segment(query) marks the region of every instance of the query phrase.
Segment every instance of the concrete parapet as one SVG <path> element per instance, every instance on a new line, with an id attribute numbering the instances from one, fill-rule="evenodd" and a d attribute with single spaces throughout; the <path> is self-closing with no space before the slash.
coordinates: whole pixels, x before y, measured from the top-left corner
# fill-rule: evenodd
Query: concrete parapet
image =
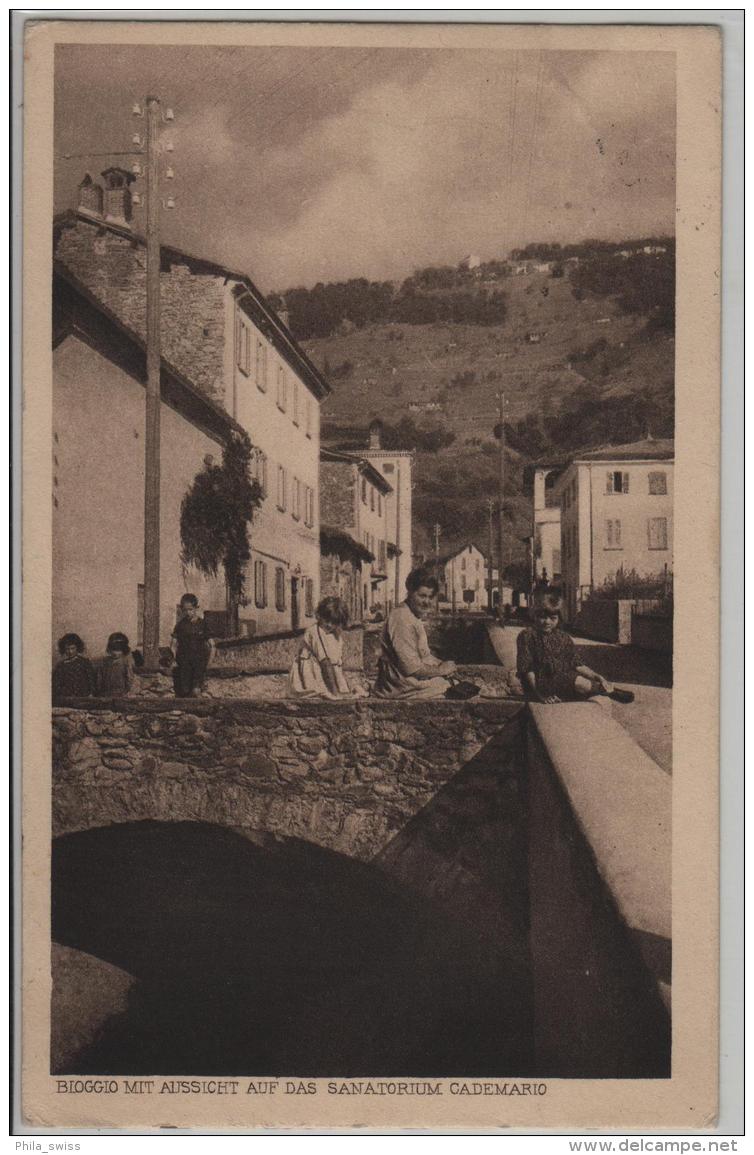
<path id="1" fill-rule="evenodd" d="M 548 1065 L 558 1071 L 567 1060 L 584 1077 L 669 1076 L 670 1050 L 671 872 L 671 780 L 597 702 L 529 706 L 526 759 L 529 779 L 530 915 L 536 1047 L 546 1075 Z"/>

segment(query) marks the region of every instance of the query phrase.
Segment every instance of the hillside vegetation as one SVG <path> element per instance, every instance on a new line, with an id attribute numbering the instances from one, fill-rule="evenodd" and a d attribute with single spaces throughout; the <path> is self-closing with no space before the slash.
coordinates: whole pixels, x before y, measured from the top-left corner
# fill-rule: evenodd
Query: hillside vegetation
<path id="1" fill-rule="evenodd" d="M 498 394 L 505 395 L 506 465 L 506 513 L 510 523 L 505 561 L 520 561 L 529 529 L 530 507 L 522 492 L 522 467 L 535 459 L 558 459 L 579 448 L 673 434 L 675 249 L 671 239 L 646 239 L 624 243 L 590 242 L 567 247 L 531 245 L 503 260 L 484 263 L 475 269 L 445 266 L 418 270 L 400 284 L 355 281 L 284 292 L 293 331 L 335 390 L 323 409 L 325 436 L 352 435 L 377 415 L 386 423 L 386 441 L 397 447 L 417 447 L 415 506 L 417 549 L 429 552 L 431 525 L 441 524 L 443 551 L 469 539 L 487 550 L 488 497 L 497 495 Z"/>

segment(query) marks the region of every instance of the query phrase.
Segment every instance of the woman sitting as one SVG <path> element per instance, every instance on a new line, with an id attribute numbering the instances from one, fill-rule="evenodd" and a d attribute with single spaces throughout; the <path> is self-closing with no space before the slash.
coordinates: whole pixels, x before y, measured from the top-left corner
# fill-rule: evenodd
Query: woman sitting
<path id="1" fill-rule="evenodd" d="M 430 650 L 424 620 L 434 609 L 439 587 L 435 576 L 422 570 L 413 570 L 406 579 L 407 598 L 403 603 L 391 612 L 382 632 L 381 649 L 375 693 L 381 697 L 392 698 L 430 699 L 443 697 L 450 686 L 449 678 L 456 670 L 455 662 L 438 659 Z"/>

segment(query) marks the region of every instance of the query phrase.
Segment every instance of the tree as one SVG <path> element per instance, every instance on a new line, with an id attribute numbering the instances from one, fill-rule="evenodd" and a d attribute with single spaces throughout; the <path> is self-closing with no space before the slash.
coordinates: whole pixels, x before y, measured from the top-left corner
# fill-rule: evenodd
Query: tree
<path id="1" fill-rule="evenodd" d="M 237 628 L 238 607 L 245 603 L 245 570 L 251 555 L 249 524 L 263 497 L 259 483 L 251 477 L 250 466 L 253 449 L 250 439 L 243 431 L 233 431 L 223 447 L 222 465 L 218 466 L 209 457 L 182 500 L 180 519 L 181 547 L 181 562 L 185 567 L 192 565 L 206 575 L 215 577 L 222 565 L 228 592 L 228 608 L 233 631 Z"/>

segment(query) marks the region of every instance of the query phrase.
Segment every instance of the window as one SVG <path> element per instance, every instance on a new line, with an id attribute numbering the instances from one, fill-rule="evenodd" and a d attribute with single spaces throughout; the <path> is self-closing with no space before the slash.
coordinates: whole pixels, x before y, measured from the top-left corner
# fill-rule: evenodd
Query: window
<path id="1" fill-rule="evenodd" d="M 305 615 L 309 617 L 313 616 L 314 612 L 314 583 L 312 578 L 305 578 Z"/>
<path id="2" fill-rule="evenodd" d="M 249 327 L 245 322 L 240 315 L 237 314 L 236 339 L 236 361 L 239 369 L 248 377 L 251 371 L 251 335 Z"/>
<path id="3" fill-rule="evenodd" d="M 281 612 L 286 609 L 286 577 L 284 568 L 278 566 L 275 570 L 275 601 L 276 609 Z"/>
<path id="4" fill-rule="evenodd" d="M 380 539 L 378 547 L 378 554 L 379 568 L 380 572 L 385 572 L 387 567 L 386 541 Z"/>
<path id="5" fill-rule="evenodd" d="M 621 524 L 620 520 L 614 519 L 608 519 L 606 523 L 605 549 L 622 549 L 621 536 Z"/>
<path id="6" fill-rule="evenodd" d="M 395 467 L 393 463 L 384 463 L 383 470 L 385 474 L 391 474 L 395 471 Z"/>
<path id="7" fill-rule="evenodd" d="M 299 384 L 298 380 L 294 378 L 292 384 L 292 405 L 293 411 L 292 416 L 293 422 L 297 427 L 299 424 Z"/>
<path id="8" fill-rule="evenodd" d="M 370 486 L 370 508 L 373 512 L 375 509 L 375 490 L 373 486 Z"/>
<path id="9" fill-rule="evenodd" d="M 382 514 L 382 496 L 379 492 L 377 496 L 378 510 L 378 514 L 381 518 Z"/>
<path id="10" fill-rule="evenodd" d="M 649 480 L 649 495 L 667 495 L 667 476 L 665 472 L 650 472 L 648 476 Z"/>
<path id="11" fill-rule="evenodd" d="M 622 471 L 614 471 L 606 473 L 606 493 L 620 493 L 627 494 L 629 491 L 629 476 L 628 472 Z"/>
<path id="12" fill-rule="evenodd" d="M 665 550 L 668 548 L 667 543 L 667 518 L 663 517 L 651 518 L 648 521 L 648 541 L 649 549 L 656 550 Z"/>
<path id="13" fill-rule="evenodd" d="M 277 368 L 277 404 L 281 411 L 285 411 L 287 407 L 287 382 L 285 368 L 279 364 Z"/>
<path id="14" fill-rule="evenodd" d="M 287 507 L 287 473 L 283 466 L 278 466 L 277 502 L 278 507 L 281 511 L 285 511 Z"/>
<path id="15" fill-rule="evenodd" d="M 267 347 L 263 341 L 258 340 L 256 351 L 256 382 L 259 389 L 264 392 L 267 390 Z"/>
<path id="16" fill-rule="evenodd" d="M 315 521 L 314 502 L 314 490 L 307 486 L 305 487 L 304 500 L 305 505 L 304 512 L 304 520 L 306 525 L 310 527 L 314 525 Z"/>
<path id="17" fill-rule="evenodd" d="M 294 478 L 292 488 L 292 515 L 294 519 L 299 520 L 301 516 L 301 483 L 298 478 Z"/>
<path id="18" fill-rule="evenodd" d="M 366 479 L 362 477 L 361 484 L 361 499 L 363 504 L 367 504 L 367 484 Z"/>
<path id="19" fill-rule="evenodd" d="M 254 562 L 254 591 L 255 605 L 259 608 L 264 608 L 267 604 L 267 567 L 265 562 L 258 560 Z"/>
<path id="20" fill-rule="evenodd" d="M 251 467 L 252 478 L 259 484 L 263 496 L 267 496 L 267 456 L 259 449 L 255 449 L 252 456 Z"/>

